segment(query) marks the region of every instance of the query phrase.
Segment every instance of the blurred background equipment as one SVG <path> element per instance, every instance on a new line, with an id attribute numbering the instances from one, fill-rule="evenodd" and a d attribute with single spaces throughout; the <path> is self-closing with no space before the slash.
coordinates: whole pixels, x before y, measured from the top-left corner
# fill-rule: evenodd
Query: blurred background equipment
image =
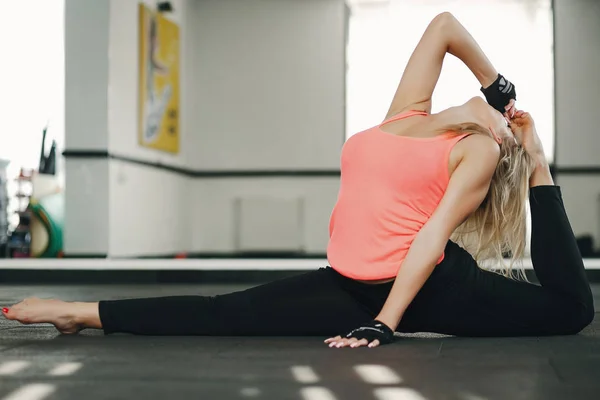
<path id="1" fill-rule="evenodd" d="M 0 159 L 0 259 L 6 256 L 8 236 L 8 200 L 9 202 L 7 187 L 7 170 L 6 168 L 10 162 L 8 160 Z"/>
<path id="2" fill-rule="evenodd" d="M 35 172 L 31 169 L 21 168 L 19 175 L 16 179 L 16 191 L 14 194 L 14 204 L 11 208 L 13 216 L 17 219 L 18 223 L 10 232 L 10 236 L 7 246 L 7 251 L 8 257 L 15 258 L 25 258 L 30 257 L 31 235 L 30 227 L 31 221 L 31 212 L 29 209 L 29 204 L 32 194 L 32 179 Z"/>
<path id="3" fill-rule="evenodd" d="M 169 1 L 159 1 L 157 4 L 157 11 L 164 13 L 173 12 L 173 7 L 171 2 Z"/>
<path id="4" fill-rule="evenodd" d="M 31 238 L 31 244 L 30 253 L 32 257 L 53 258 L 61 256 L 63 248 L 64 200 L 64 193 L 56 176 L 48 174 L 36 174 L 32 180 L 32 196 L 29 203 L 28 210 L 31 216 L 30 228 Z"/>
<path id="5" fill-rule="evenodd" d="M 50 150 L 46 156 L 45 146 L 47 131 L 48 127 L 46 126 L 43 131 L 42 139 L 42 143 L 40 155 L 40 159 L 38 171 L 41 174 L 45 174 L 56 175 L 56 147 L 57 145 L 56 140 L 53 140 L 51 146 Z"/>
<path id="6" fill-rule="evenodd" d="M 6 160 L 0 160 L 0 254 L 4 257 L 17 258 L 40 257 L 56 257 L 62 254 L 63 240 L 64 200 L 64 193 L 61 187 L 61 178 L 56 174 L 57 148 L 57 142 L 53 139 L 50 149 L 46 152 L 47 127 L 42 130 L 41 146 L 38 169 L 22 167 L 16 177 L 12 180 L 7 168 L 10 163 Z M 28 147 L 30 153 L 34 151 L 33 147 Z M 15 183 L 9 188 L 11 182 Z"/>

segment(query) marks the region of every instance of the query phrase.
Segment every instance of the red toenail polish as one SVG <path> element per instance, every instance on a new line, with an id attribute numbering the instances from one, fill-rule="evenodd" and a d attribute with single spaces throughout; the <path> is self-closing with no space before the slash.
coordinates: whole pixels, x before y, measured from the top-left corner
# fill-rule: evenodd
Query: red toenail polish
<path id="1" fill-rule="evenodd" d="M 9 309 L 8 308 L 4 308 L 1 310 L 5 313 L 8 313 L 9 311 Z"/>

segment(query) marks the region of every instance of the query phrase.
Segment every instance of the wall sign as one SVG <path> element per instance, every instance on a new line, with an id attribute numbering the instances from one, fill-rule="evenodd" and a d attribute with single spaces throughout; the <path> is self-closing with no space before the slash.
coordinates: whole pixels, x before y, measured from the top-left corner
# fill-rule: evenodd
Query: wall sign
<path id="1" fill-rule="evenodd" d="M 139 82 L 138 135 L 140 145 L 175 154 L 179 152 L 180 133 L 179 80 L 180 54 L 179 28 L 177 24 L 160 14 L 153 11 L 143 4 L 139 4 Z"/>

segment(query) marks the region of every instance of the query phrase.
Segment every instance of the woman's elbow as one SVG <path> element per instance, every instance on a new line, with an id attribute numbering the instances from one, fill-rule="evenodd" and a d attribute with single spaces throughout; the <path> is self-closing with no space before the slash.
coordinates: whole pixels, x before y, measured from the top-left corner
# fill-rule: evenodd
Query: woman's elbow
<path id="1" fill-rule="evenodd" d="M 428 28 L 428 30 L 442 41 L 448 45 L 451 37 L 455 29 L 457 20 L 455 18 L 450 12 L 444 12 L 437 15 L 431 22 Z"/>
<path id="2" fill-rule="evenodd" d="M 456 19 L 452 13 L 446 11 L 439 14 L 432 20 L 432 24 L 443 26 L 441 27 L 446 26 L 455 22 L 457 20 Z"/>

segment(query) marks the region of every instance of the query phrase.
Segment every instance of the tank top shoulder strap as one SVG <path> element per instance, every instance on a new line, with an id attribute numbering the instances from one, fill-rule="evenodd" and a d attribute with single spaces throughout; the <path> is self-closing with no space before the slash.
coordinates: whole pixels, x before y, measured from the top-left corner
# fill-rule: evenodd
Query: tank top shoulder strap
<path id="1" fill-rule="evenodd" d="M 410 110 L 395 115 L 383 121 L 382 123 L 378 125 L 379 127 L 385 124 L 389 123 L 403 119 L 418 115 L 423 116 L 429 115 L 428 114 L 428 113 L 424 111 L 414 110 Z"/>
<path id="2" fill-rule="evenodd" d="M 453 133 L 448 131 L 445 135 L 448 137 L 448 141 L 451 148 L 452 147 L 457 143 L 467 137 L 474 134 L 476 133 L 473 133 L 451 134 Z"/>

